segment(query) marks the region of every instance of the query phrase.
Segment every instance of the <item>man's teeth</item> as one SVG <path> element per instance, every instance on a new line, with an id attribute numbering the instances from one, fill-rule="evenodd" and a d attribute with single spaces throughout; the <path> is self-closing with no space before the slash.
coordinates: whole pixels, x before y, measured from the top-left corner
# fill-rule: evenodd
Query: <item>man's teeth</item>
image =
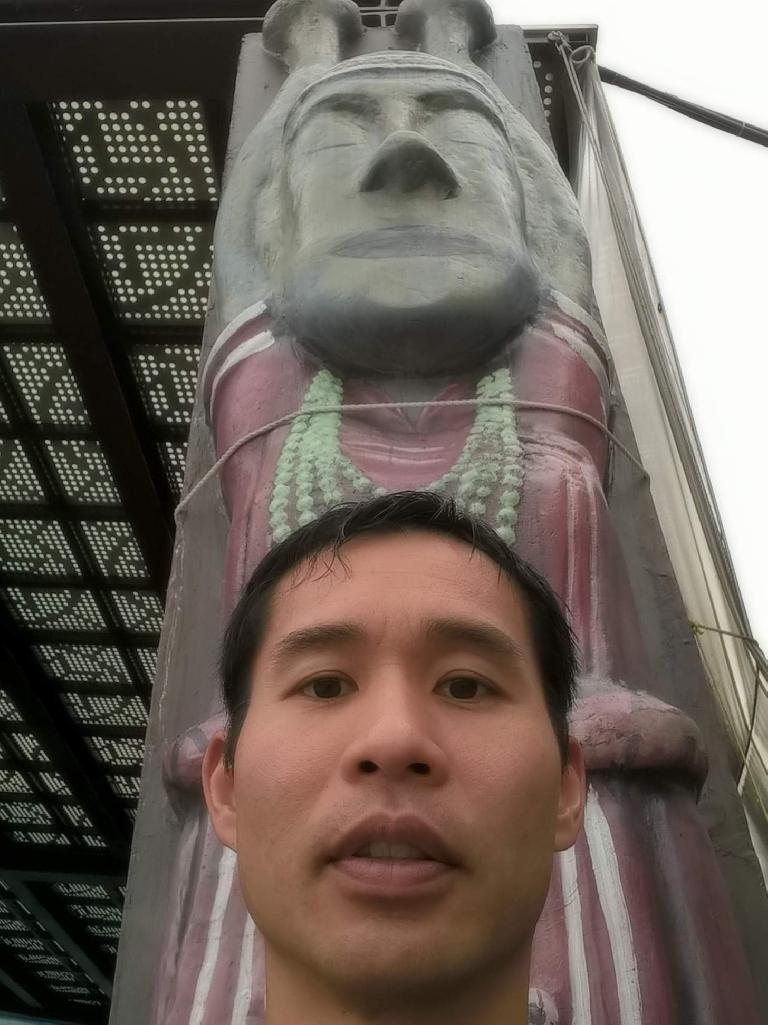
<path id="1" fill-rule="evenodd" d="M 430 860 L 424 852 L 410 845 L 404 845 L 381 843 L 372 843 L 361 848 L 357 851 L 355 856 L 362 857 L 394 859 L 407 859 Z"/>

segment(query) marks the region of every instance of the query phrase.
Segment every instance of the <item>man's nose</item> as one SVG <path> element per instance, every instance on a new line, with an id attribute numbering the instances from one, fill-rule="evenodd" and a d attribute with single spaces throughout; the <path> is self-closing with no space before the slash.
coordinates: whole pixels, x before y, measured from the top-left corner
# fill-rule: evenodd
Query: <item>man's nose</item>
<path id="1" fill-rule="evenodd" d="M 430 187 L 434 189 L 444 198 L 453 198 L 460 190 L 460 185 L 456 176 L 449 164 L 429 141 L 417 132 L 406 130 L 399 130 L 394 132 L 379 146 L 363 176 L 360 187 L 361 192 L 390 191 L 404 193 Z"/>
<path id="2" fill-rule="evenodd" d="M 434 735 L 434 724 L 430 718 L 428 710 L 404 694 L 389 692 L 389 700 L 378 702 L 364 711 L 361 709 L 354 740 L 349 745 L 343 758 L 343 773 L 351 783 L 363 775 L 375 775 L 388 782 L 400 781 L 416 776 L 423 777 L 430 786 L 443 784 L 448 776 L 448 759 L 445 751 Z"/>

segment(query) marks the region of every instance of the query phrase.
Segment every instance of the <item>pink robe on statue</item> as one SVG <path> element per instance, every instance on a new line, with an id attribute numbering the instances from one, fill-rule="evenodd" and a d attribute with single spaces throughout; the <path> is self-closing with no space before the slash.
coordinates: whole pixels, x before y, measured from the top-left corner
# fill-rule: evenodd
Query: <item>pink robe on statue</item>
<path id="1" fill-rule="evenodd" d="M 566 407 L 571 413 L 519 408 L 516 423 L 523 451 L 523 483 L 518 512 L 516 550 L 544 574 L 567 605 L 582 654 L 584 676 L 597 683 L 574 711 L 573 730 L 584 745 L 591 778 L 585 830 L 573 850 L 557 857 L 545 910 L 536 933 L 531 984 L 537 990 L 531 1021 L 574 1025 L 758 1025 L 746 965 L 711 844 L 695 807 L 695 796 L 707 769 L 696 728 L 682 713 L 642 693 L 650 678 L 637 618 L 603 489 L 609 450 L 607 434 L 574 414 L 582 413 L 605 425 L 610 397 L 610 364 L 600 326 L 565 297 L 554 294 L 532 325 L 510 344 L 492 367 L 509 366 L 515 400 Z M 152 1025 L 259 1025 L 263 1022 L 264 974 L 263 942 L 246 913 L 237 882 L 234 854 L 221 848 L 210 827 L 200 794 L 200 763 L 209 734 L 222 720 L 215 718 L 181 736 L 166 758 L 166 780 L 183 824 Z M 204 374 L 205 402 L 219 456 L 247 433 L 298 410 L 316 368 L 296 346 L 272 338 L 268 313 L 259 305 L 243 313 L 222 334 L 210 354 Z M 412 420 L 399 408 L 344 413 L 340 433 L 341 452 L 370 480 L 389 491 L 424 488 L 448 471 L 460 455 L 475 418 L 475 408 L 430 406 Z M 224 601 L 228 613 L 269 543 L 269 510 L 277 465 L 291 425 L 285 425 L 243 445 L 221 469 L 222 490 L 230 519 Z M 344 404 L 393 401 L 383 390 L 363 381 L 345 381 Z M 476 378 L 456 381 L 434 399 L 472 398 Z M 664 774 L 663 786 L 645 780 Z"/>

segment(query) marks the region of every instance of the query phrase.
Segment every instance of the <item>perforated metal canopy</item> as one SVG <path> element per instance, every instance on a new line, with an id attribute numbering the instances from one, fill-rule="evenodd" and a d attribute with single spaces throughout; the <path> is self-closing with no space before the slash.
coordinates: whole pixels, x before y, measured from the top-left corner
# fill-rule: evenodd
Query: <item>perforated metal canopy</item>
<path id="1" fill-rule="evenodd" d="M 240 39 L 255 30 L 268 3 L 239 0 L 132 0 L 0 0 L 0 838 L 0 1010 L 82 1023 L 107 1021 L 132 828 L 137 808 L 144 743 L 172 544 L 173 509 L 180 496 L 211 267 L 211 244 Z M 558 126 L 565 124 L 557 61 L 544 32 L 527 38 L 556 143 L 565 152 Z M 366 25 L 392 24 L 395 5 L 361 5 Z"/>

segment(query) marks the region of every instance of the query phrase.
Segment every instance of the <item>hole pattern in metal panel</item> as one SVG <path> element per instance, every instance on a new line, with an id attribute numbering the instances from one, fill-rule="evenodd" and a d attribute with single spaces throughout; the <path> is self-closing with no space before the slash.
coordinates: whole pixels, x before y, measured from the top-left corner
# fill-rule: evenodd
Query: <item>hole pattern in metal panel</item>
<path id="1" fill-rule="evenodd" d="M 5 590 L 5 595 L 16 619 L 25 627 L 66 630 L 106 630 L 105 622 L 91 592 L 83 590 L 26 588 L 10 587 Z"/>
<path id="2" fill-rule="evenodd" d="M 160 455 L 166 471 L 171 489 L 176 501 L 180 499 L 183 487 L 186 468 L 186 456 L 187 446 L 186 442 L 163 441 L 159 445 Z"/>
<path id="3" fill-rule="evenodd" d="M 37 973 L 47 980 L 73 983 L 77 981 L 76 977 L 71 971 L 47 969 Z"/>
<path id="4" fill-rule="evenodd" d="M 86 925 L 87 932 L 94 936 L 111 939 L 119 939 L 120 930 L 118 926 L 104 925 L 98 924 L 100 925 Z"/>
<path id="5" fill-rule="evenodd" d="M 48 310 L 36 280 L 32 265 L 15 226 L 7 222 L 0 222 L 0 322 L 13 323 L 46 323 L 49 319 Z"/>
<path id="6" fill-rule="evenodd" d="M 122 798 L 138 798 L 140 795 L 140 780 L 138 777 L 117 775 L 108 775 L 107 778 L 109 784 L 115 793 Z"/>
<path id="7" fill-rule="evenodd" d="M 55 883 L 53 886 L 54 891 L 60 895 L 66 897 L 82 898 L 90 900 L 96 900 L 100 899 L 109 900 L 110 896 L 106 888 L 100 885 L 79 883 Z"/>
<path id="8" fill-rule="evenodd" d="M 111 591 L 110 595 L 122 624 L 128 631 L 143 632 L 160 632 L 163 621 L 163 608 L 155 594 L 150 592 L 128 591 Z"/>
<path id="9" fill-rule="evenodd" d="M 83 827 L 93 829 L 93 823 L 88 816 L 84 809 L 78 805 L 74 804 L 62 805 L 61 811 L 75 827 Z"/>
<path id="10" fill-rule="evenodd" d="M 6 734 L 7 739 L 11 742 L 12 746 L 24 760 L 34 763 L 49 763 L 50 759 L 41 744 L 37 737 L 33 734 L 20 731 L 14 731 Z"/>
<path id="11" fill-rule="evenodd" d="M 64 146 L 76 171 L 83 197 L 97 201 L 114 200 L 153 203 L 185 202 L 216 199 L 218 194 L 205 125 L 198 100 L 170 100 L 163 101 L 63 101 L 53 105 Z"/>
<path id="12" fill-rule="evenodd" d="M 155 648 L 135 648 L 134 650 L 148 679 L 148 684 L 153 685 L 157 670 L 157 652 Z"/>
<path id="13" fill-rule="evenodd" d="M 75 693 L 63 694 L 63 700 L 76 720 L 83 725 L 109 725 L 146 728 L 147 720 L 145 708 L 138 696 L 123 696 L 103 694 L 95 695 L 87 695 Z"/>
<path id="14" fill-rule="evenodd" d="M 4 793 L 34 793 L 25 775 L 17 770 L 8 770 L 4 769 L 0 771 L 0 791 Z"/>
<path id="15" fill-rule="evenodd" d="M 52 956 L 46 953 L 47 954 L 31 954 L 27 959 L 31 964 L 40 965 L 56 965 L 62 963 L 59 959 Z"/>
<path id="16" fill-rule="evenodd" d="M 36 774 L 43 786 L 52 794 L 62 796 L 71 796 L 71 791 L 62 776 L 57 772 L 41 772 Z"/>
<path id="17" fill-rule="evenodd" d="M 63 489 L 68 499 L 78 504 L 120 504 L 120 497 L 108 464 L 98 441 L 83 439 L 60 439 L 58 440 L 46 440 L 45 444 Z"/>
<path id="18" fill-rule="evenodd" d="M 147 568 L 130 525 L 122 521 L 83 521 L 81 526 L 101 572 L 108 577 L 138 579 L 147 577 Z"/>
<path id="19" fill-rule="evenodd" d="M 53 820 L 47 808 L 39 802 L 0 802 L 0 821 L 10 825 L 23 825 L 48 826 L 52 824 Z"/>
<path id="20" fill-rule="evenodd" d="M 33 576 L 57 576 L 78 575 L 78 564 L 61 527 L 56 521 L 30 520 L 0 520 L 0 563 L 5 571 Z"/>
<path id="21" fill-rule="evenodd" d="M 33 830 L 22 831 L 18 830 L 11 830 L 11 836 L 16 842 L 25 843 L 32 843 L 43 846 L 54 844 L 58 846 L 71 846 L 71 840 L 65 833 L 47 831 Z"/>
<path id="22" fill-rule="evenodd" d="M 4 933 L 21 933 L 26 931 L 23 925 L 17 921 L 10 919 L 0 919 L 0 930 Z"/>
<path id="23" fill-rule="evenodd" d="M 142 739 L 128 737 L 114 738 L 96 736 L 94 737 L 85 737 L 87 742 L 96 756 L 109 767 L 118 766 L 140 766 L 143 760 L 144 748 L 144 743 Z"/>
<path id="24" fill-rule="evenodd" d="M 80 839 L 81 839 L 85 846 L 88 846 L 94 848 L 106 848 L 107 846 L 106 842 L 101 838 L 94 834 L 83 833 Z"/>
<path id="25" fill-rule="evenodd" d="M 198 368 L 199 350 L 197 346 L 156 344 L 152 345 L 136 345 L 132 347 L 130 359 L 145 406 L 152 420 L 157 423 L 188 425 L 191 417 L 195 396 Z"/>
<path id="26" fill-rule="evenodd" d="M 3 352 L 12 376 L 32 420 L 39 424 L 52 424 L 66 426 L 88 426 L 89 420 L 74 375 L 69 365 L 64 348 L 59 343 L 39 342 L 6 343 Z"/>
<path id="27" fill-rule="evenodd" d="M 162 224 L 138 224 L 96 225 L 94 231 L 113 300 L 122 319 L 149 323 L 202 322 L 206 312 L 212 256 L 212 224 Z"/>
<path id="28" fill-rule="evenodd" d="M 113 905 L 99 905 L 74 903 L 67 906 L 80 917 L 86 919 L 92 919 L 98 922 L 111 922 L 119 925 L 121 921 L 121 910 Z"/>
<path id="29" fill-rule="evenodd" d="M 10 946 L 14 948 L 30 952 L 41 951 L 45 949 L 43 942 L 30 936 L 21 936 L 17 937 L 8 937 L 5 942 Z"/>
<path id="30" fill-rule="evenodd" d="M 34 647 L 50 675 L 60 681 L 70 680 L 103 685 L 114 683 L 130 683 L 130 678 L 121 654 L 118 648 L 107 645 L 44 644 Z"/>
<path id="31" fill-rule="evenodd" d="M 19 440 L 1 438 L 0 443 L 0 502 L 27 503 L 42 503 L 45 499 L 45 493 Z"/>
<path id="32" fill-rule="evenodd" d="M 4 690 L 0 690 L 0 722 L 5 724 L 21 722 L 22 718 L 15 705 Z"/>

